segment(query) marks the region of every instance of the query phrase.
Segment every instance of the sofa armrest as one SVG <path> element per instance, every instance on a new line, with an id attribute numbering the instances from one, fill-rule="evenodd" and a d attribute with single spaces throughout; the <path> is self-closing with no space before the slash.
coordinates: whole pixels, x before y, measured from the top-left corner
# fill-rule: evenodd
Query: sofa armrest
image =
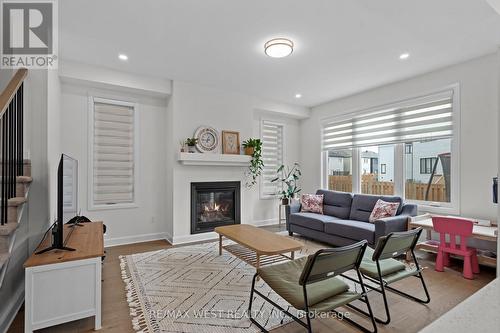
<path id="1" fill-rule="evenodd" d="M 299 202 L 291 202 L 289 205 L 285 206 L 286 227 L 288 231 L 289 229 L 290 214 L 300 212 L 301 207 L 301 203 Z"/>
<path id="2" fill-rule="evenodd" d="M 402 215 L 413 216 L 417 216 L 418 210 L 418 206 L 415 204 L 414 204 L 407 203 L 403 204 L 401 212 L 398 216 Z"/>
<path id="3" fill-rule="evenodd" d="M 407 231 L 409 215 L 402 215 L 396 215 L 396 216 L 379 219 L 374 222 L 375 226 L 375 245 L 380 237 L 384 236 L 392 232 L 396 232 Z"/>

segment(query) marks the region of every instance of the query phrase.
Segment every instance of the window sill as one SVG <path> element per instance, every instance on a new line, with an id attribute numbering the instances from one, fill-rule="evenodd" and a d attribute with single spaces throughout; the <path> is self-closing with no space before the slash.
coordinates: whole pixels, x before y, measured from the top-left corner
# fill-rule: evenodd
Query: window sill
<path id="1" fill-rule="evenodd" d="M 405 201 L 408 203 L 416 204 L 418 207 L 418 212 L 419 214 L 424 213 L 443 214 L 450 215 L 459 215 L 460 213 L 460 209 L 456 207 L 451 206 L 437 206 L 439 205 L 434 206 L 427 202 L 411 201 Z"/>
<path id="2" fill-rule="evenodd" d="M 88 210 L 91 211 L 98 211 L 109 210 L 128 209 L 132 209 L 140 207 L 135 203 L 131 203 L 129 204 L 115 204 L 105 205 L 89 206 Z"/>

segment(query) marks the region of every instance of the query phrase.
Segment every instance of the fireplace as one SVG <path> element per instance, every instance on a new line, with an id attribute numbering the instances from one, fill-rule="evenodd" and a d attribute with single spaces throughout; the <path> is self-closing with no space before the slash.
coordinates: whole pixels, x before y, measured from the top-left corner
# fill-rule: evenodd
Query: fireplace
<path id="1" fill-rule="evenodd" d="M 197 182 L 191 184 L 191 234 L 207 232 L 213 231 L 215 227 L 220 226 L 236 224 L 240 224 L 240 182 Z"/>

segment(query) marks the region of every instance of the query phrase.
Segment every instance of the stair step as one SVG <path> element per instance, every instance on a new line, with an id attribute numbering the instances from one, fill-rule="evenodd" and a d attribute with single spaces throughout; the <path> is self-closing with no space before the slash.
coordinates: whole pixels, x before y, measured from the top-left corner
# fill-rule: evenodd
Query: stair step
<path id="1" fill-rule="evenodd" d="M 10 254 L 8 253 L 0 253 L 0 272 L 3 267 L 3 266 L 8 260 L 10 256 Z"/>
<path id="2" fill-rule="evenodd" d="M 0 236 L 8 236 L 14 232 L 17 228 L 19 224 L 11 222 L 12 223 L 7 223 L 3 225 L 0 225 Z"/>
<path id="3" fill-rule="evenodd" d="M 8 207 L 16 207 L 20 206 L 25 203 L 27 202 L 27 198 L 23 197 L 16 197 L 8 199 Z"/>

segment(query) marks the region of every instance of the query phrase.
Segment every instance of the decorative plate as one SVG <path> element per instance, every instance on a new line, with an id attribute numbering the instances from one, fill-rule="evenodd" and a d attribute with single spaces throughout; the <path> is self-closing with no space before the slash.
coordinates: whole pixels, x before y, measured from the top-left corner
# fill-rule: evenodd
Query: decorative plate
<path id="1" fill-rule="evenodd" d="M 211 152 L 213 153 L 218 151 L 220 141 L 218 132 L 214 128 L 207 126 L 200 126 L 195 132 L 194 137 L 198 139 L 198 141 L 196 145 L 197 149 L 201 152 Z"/>

